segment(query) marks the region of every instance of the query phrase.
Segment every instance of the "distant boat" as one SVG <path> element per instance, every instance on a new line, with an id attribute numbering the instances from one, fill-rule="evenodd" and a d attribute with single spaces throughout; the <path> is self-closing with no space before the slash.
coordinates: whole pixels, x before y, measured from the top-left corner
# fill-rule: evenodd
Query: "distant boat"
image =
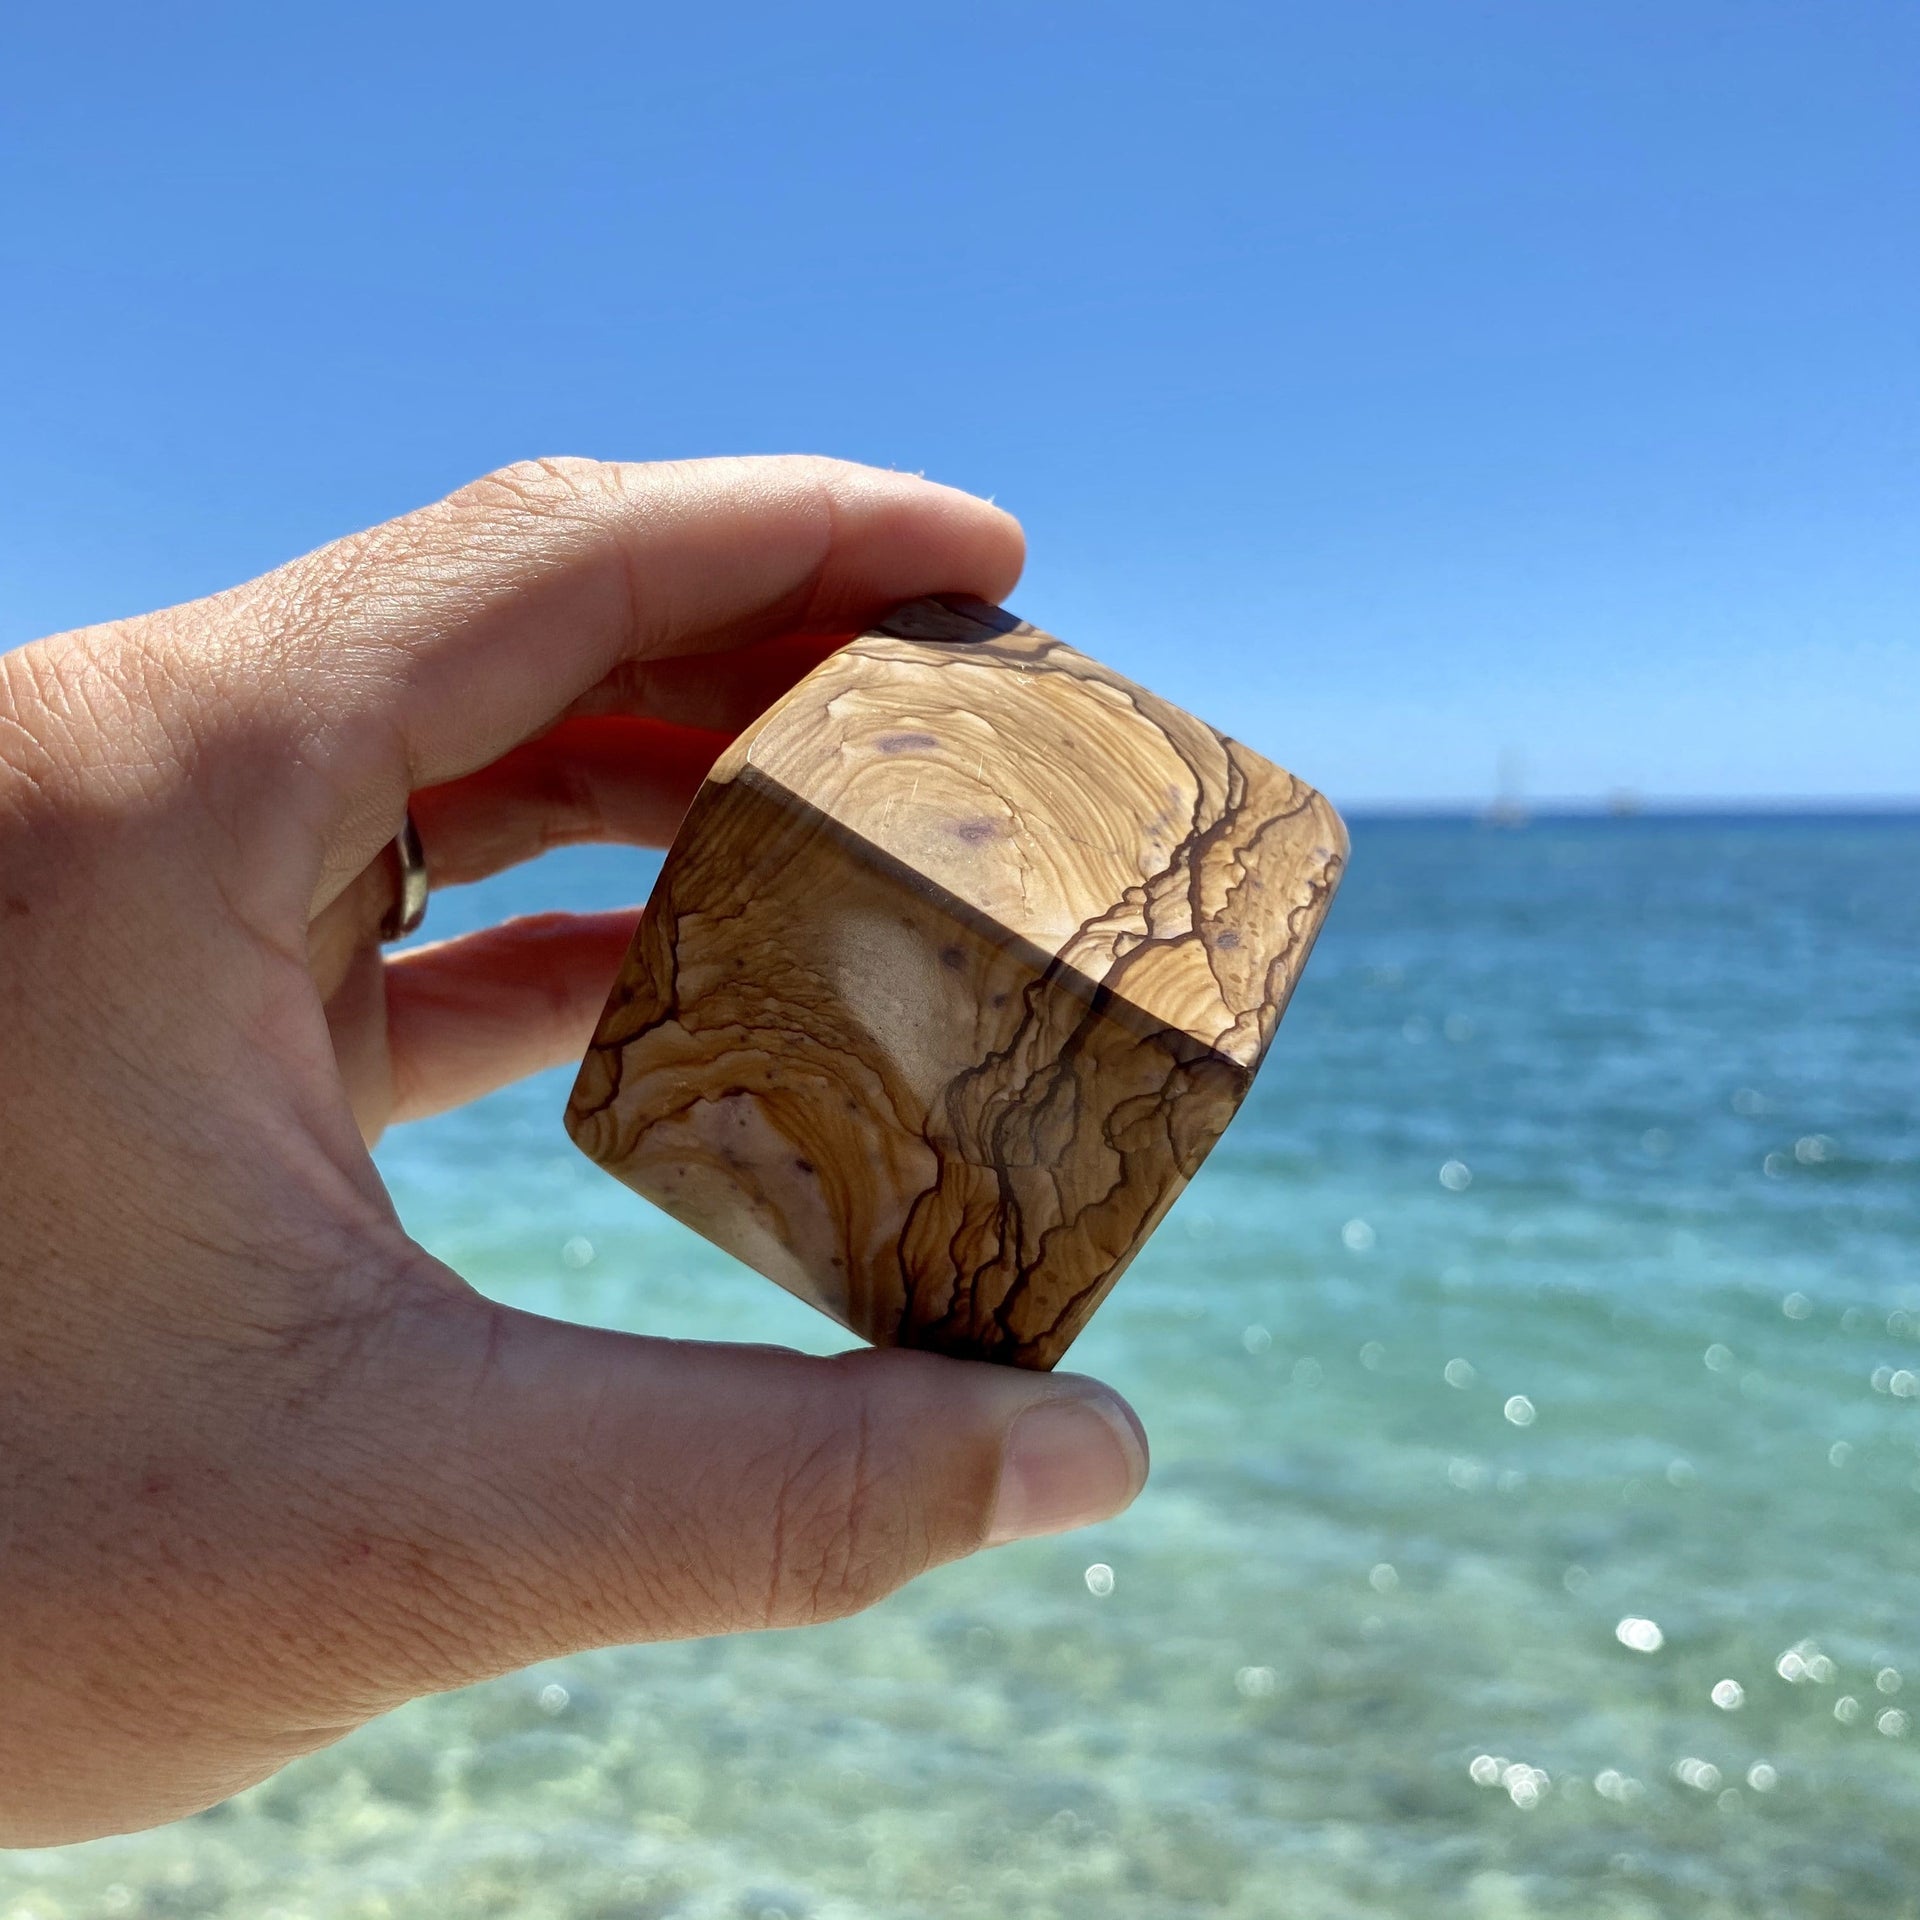
<path id="1" fill-rule="evenodd" d="M 1500 754 L 1496 796 L 1480 815 L 1481 823 L 1490 827 L 1515 830 L 1529 826 L 1531 817 L 1523 797 L 1524 762 L 1517 750 L 1507 749 Z"/>

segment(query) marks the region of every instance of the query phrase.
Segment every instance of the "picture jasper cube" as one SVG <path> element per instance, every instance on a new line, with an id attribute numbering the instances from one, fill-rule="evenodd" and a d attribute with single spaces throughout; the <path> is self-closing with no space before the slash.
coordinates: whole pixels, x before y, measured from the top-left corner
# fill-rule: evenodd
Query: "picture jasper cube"
<path id="1" fill-rule="evenodd" d="M 1319 793 L 1199 721 L 996 607 L 949 598 L 914 603 L 833 655 L 753 724 L 716 763 L 677 836 L 578 1077 L 566 1123 L 585 1153 L 680 1220 L 868 1340 L 1042 1368 L 1054 1365 L 1193 1174 L 1244 1098 L 1319 929 L 1346 858 L 1342 823 Z"/>

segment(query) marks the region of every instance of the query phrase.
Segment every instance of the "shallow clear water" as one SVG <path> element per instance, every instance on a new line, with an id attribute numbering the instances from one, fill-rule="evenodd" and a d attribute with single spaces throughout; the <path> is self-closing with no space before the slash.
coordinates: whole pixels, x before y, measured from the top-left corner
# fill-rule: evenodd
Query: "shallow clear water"
<path id="1" fill-rule="evenodd" d="M 1920 1911 L 1920 820 L 1543 822 L 1516 834 L 1440 822 L 1360 822 L 1351 877 L 1257 1090 L 1233 1130 L 1073 1355 L 1131 1395 L 1155 1439 L 1155 1479 L 1132 1513 L 1088 1535 L 1015 1547 L 934 1574 L 867 1617 L 805 1633 L 598 1654 L 406 1709 L 212 1814 L 153 1835 L 0 1860 L 4 1920 L 82 1915 L 733 1917 L 1087 1916 L 1089 1920 L 1909 1915 Z M 834 1329 L 646 1208 L 574 1154 L 558 1128 L 564 1074 L 391 1139 L 380 1158 L 409 1224 L 486 1289 L 540 1309 L 658 1331 L 834 1344 Z M 518 908 L 644 891 L 648 861 L 577 853 L 435 905 L 436 931 Z"/>

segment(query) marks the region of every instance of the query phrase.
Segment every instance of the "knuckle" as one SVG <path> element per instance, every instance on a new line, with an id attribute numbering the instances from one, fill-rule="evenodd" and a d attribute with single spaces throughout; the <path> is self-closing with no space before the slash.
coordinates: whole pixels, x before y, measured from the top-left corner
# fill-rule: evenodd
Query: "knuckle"
<path id="1" fill-rule="evenodd" d="M 185 757 L 191 706 L 179 698 L 183 669 L 179 646 L 162 620 L 117 622 L 54 636 L 7 656 L 0 746 L 11 769 L 48 796 L 69 786 L 141 795 L 165 784 L 169 769 Z"/>
<path id="2" fill-rule="evenodd" d="M 808 1624 L 846 1616 L 873 1604 L 930 1564 L 930 1555 L 916 1551 L 904 1489 L 874 1443 L 870 1418 L 863 1409 L 853 1422 L 793 1456 L 781 1475 L 776 1491 L 767 1624 Z"/>
<path id="3" fill-rule="evenodd" d="M 470 513 L 489 518 L 502 514 L 548 519 L 566 517 L 604 502 L 616 489 L 615 470 L 596 460 L 573 457 L 542 457 L 518 461 L 495 470 L 455 492 L 446 504 L 457 514 Z"/>
<path id="4" fill-rule="evenodd" d="M 407 523 L 402 521 L 339 539 L 264 576 L 248 595 L 248 622 L 264 635 L 313 635 L 339 627 L 385 574 L 397 547 L 404 548 L 408 538 Z"/>

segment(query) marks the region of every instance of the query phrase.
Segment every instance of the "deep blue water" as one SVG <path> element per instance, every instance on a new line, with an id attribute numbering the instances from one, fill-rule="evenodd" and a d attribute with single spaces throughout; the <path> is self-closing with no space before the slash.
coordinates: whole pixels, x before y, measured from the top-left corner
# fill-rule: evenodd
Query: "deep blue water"
<path id="1" fill-rule="evenodd" d="M 1515 833 L 1444 821 L 1358 821 L 1351 875 L 1253 1099 L 1073 1355 L 1134 1398 L 1157 1449 L 1154 1482 L 1130 1515 L 1082 1537 L 1019 1546 L 934 1574 L 866 1618 L 807 1633 L 594 1655 L 404 1710 L 216 1813 L 156 1835 L 0 1862 L 0 1915 L 667 1916 L 1292 1919 L 1920 1915 L 1920 818 L 1546 820 Z M 575 1155 L 558 1126 L 565 1073 L 390 1138 L 379 1157 L 408 1223 L 484 1288 L 544 1310 L 666 1332 L 835 1344 L 836 1330 L 655 1213 Z M 576 852 L 434 904 L 434 932 L 529 907 L 639 897 L 648 856 Z"/>

